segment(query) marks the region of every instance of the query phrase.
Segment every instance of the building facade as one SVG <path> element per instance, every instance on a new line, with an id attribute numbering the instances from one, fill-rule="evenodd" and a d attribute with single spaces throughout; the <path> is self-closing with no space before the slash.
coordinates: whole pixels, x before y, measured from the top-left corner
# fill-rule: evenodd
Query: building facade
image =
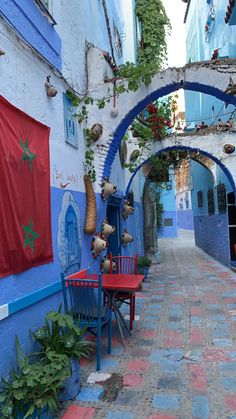
<path id="1" fill-rule="evenodd" d="M 235 256 L 233 245 L 235 240 L 232 222 L 229 217 L 229 207 L 234 190 L 225 172 L 214 161 L 199 157 L 199 151 L 196 159 L 191 161 L 190 168 L 191 187 L 187 192 L 191 194 L 194 230 L 196 245 L 226 265 L 234 264 Z M 217 65 L 217 58 L 223 62 L 224 58 L 234 59 L 236 55 L 236 22 L 235 17 L 236 7 L 232 2 L 221 0 L 188 0 L 184 20 L 186 27 L 186 39 L 187 63 L 209 61 L 209 65 Z M 230 119 L 235 120 L 235 107 L 213 97 L 206 86 L 204 92 L 185 91 L 186 107 L 186 129 L 193 129 L 202 125 L 209 126 L 217 126 L 220 134 L 221 125 Z M 232 84 L 234 80 L 228 75 L 228 82 Z M 218 139 L 216 134 L 215 147 L 218 147 Z M 209 134 L 205 133 L 206 142 Z M 231 136 L 229 143 L 233 142 Z"/>
<path id="2" fill-rule="evenodd" d="M 130 16 L 131 22 L 134 14 L 133 3 L 127 4 L 125 10 L 121 2 L 116 0 L 98 1 L 90 0 L 82 2 L 62 0 L 58 1 L 50 0 L 3 0 L 0 5 L 0 39 L 1 105 L 16 115 L 20 131 L 22 119 L 43 130 L 50 128 L 49 145 L 50 165 L 42 161 L 48 150 L 45 142 L 45 152 L 40 163 L 36 163 L 38 156 L 33 148 L 33 140 L 41 153 L 41 137 L 33 136 L 32 129 L 28 131 L 28 138 L 20 139 L 24 152 L 22 159 L 26 169 L 30 175 L 35 167 L 39 168 L 42 177 L 50 174 L 49 194 L 39 194 L 37 181 L 29 202 L 22 206 L 22 214 L 31 201 L 34 211 L 37 201 L 39 217 L 47 206 L 49 244 L 52 248 L 43 260 L 42 253 L 36 261 L 37 242 L 45 237 L 37 229 L 36 221 L 29 219 L 24 225 L 25 236 L 21 238 L 22 247 L 34 263 L 29 262 L 27 269 L 16 268 L 12 259 L 12 274 L 2 274 L 0 281 L 0 336 L 2 353 L 6 354 L 0 361 L 0 376 L 6 376 L 15 362 L 15 335 L 17 334 L 24 348 L 30 350 L 29 329 L 34 329 L 41 325 L 48 310 L 57 309 L 62 301 L 60 277 L 61 272 L 70 273 L 89 266 L 93 271 L 98 271 L 105 251 L 97 258 L 93 257 L 91 249 L 93 236 L 83 232 L 86 219 L 86 191 L 83 178 L 86 146 L 84 136 L 84 129 L 91 129 L 86 124 L 86 116 L 80 124 L 76 115 L 82 109 L 75 106 L 66 92 L 70 89 L 77 97 L 92 96 L 94 87 L 113 75 L 112 68 L 123 63 L 128 57 L 128 49 L 127 45 L 124 59 L 123 49 L 126 41 L 124 15 Z M 122 216 L 124 201 L 124 191 L 128 173 L 124 170 L 118 155 L 112 167 L 110 179 L 117 187 L 117 191 L 109 201 L 102 201 L 100 188 L 95 189 L 97 214 L 96 231 L 100 233 L 103 220 L 107 216 L 110 223 L 116 226 L 115 236 L 109 240 L 109 250 L 124 254 L 142 253 L 142 209 L 141 198 L 142 192 L 138 176 L 132 186 L 132 197 L 135 210 L 133 215 L 126 220 Z M 134 241 L 123 248 L 121 240 L 122 232 L 126 229 L 133 237 Z M 6 137 L 0 139 L 8 147 L 7 139 L 8 132 L 15 136 L 15 129 L 9 124 L 6 128 Z M 99 113 L 94 105 L 93 115 L 99 124 Z M 8 228 L 9 236 L 14 235 L 10 222 Z M 129 61 L 134 59 L 133 51 Z M 104 153 L 101 146 L 98 153 Z M 10 198 L 12 190 L 7 190 Z"/>

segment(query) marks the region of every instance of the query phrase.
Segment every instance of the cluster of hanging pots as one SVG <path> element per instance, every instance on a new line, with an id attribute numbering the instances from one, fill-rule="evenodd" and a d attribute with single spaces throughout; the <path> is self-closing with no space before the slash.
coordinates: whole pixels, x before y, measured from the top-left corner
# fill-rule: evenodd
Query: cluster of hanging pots
<path id="1" fill-rule="evenodd" d="M 101 228 L 101 233 L 96 232 L 97 211 L 96 208 L 96 199 L 92 183 L 88 175 L 84 175 L 84 179 L 86 195 L 86 215 L 84 229 L 85 233 L 90 235 L 93 234 L 92 243 L 91 245 L 93 257 L 96 258 L 104 251 L 108 248 L 108 237 L 115 232 L 115 227 L 109 224 L 108 218 L 104 219 Z M 117 191 L 117 187 L 110 182 L 109 178 L 105 177 L 103 180 L 101 186 L 101 195 L 103 201 L 107 200 L 111 196 Z M 122 213 L 124 221 L 126 221 L 128 217 L 134 213 L 134 209 L 127 200 L 126 202 L 125 200 Z M 123 246 L 126 247 L 129 243 L 133 242 L 133 236 L 125 229 L 122 234 L 121 241 Z M 108 264 L 110 272 L 110 262 L 105 258 L 101 264 L 106 264 L 102 268 L 103 271 L 108 271 Z"/>

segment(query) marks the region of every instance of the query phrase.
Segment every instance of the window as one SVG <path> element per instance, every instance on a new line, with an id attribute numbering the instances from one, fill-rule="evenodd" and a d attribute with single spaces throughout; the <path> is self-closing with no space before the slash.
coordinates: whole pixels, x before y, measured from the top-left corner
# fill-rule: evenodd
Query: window
<path id="1" fill-rule="evenodd" d="M 215 212 L 214 196 L 214 192 L 213 189 L 209 189 L 207 193 L 208 207 L 208 213 L 209 215 L 213 215 Z"/>
<path id="2" fill-rule="evenodd" d="M 56 25 L 56 22 L 54 18 L 53 17 L 53 0 L 35 0 L 35 1 L 37 5 L 41 11 L 47 18 L 52 24 L 52 25 Z"/>
<path id="3" fill-rule="evenodd" d="M 202 191 L 198 191 L 197 194 L 197 198 L 198 208 L 204 207 L 203 206 L 203 195 Z"/>
<path id="4" fill-rule="evenodd" d="M 165 227 L 172 226 L 173 226 L 173 219 L 171 218 L 164 218 L 164 223 L 163 223 Z"/>
<path id="5" fill-rule="evenodd" d="M 218 210 L 220 214 L 226 212 L 226 192 L 225 185 L 220 183 L 217 187 L 217 196 L 218 206 Z"/>
<path id="6" fill-rule="evenodd" d="M 78 148 L 78 139 L 77 124 L 77 120 L 75 114 L 75 112 L 70 100 L 65 93 L 63 93 L 63 97 L 64 115 L 64 120 L 65 136 L 66 142 L 73 146 L 73 147 Z"/>

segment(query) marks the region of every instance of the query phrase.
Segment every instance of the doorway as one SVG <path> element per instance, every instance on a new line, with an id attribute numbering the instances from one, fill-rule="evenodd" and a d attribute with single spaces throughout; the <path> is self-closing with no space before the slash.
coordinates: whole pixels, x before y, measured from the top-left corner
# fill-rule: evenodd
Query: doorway
<path id="1" fill-rule="evenodd" d="M 121 254 L 121 250 L 120 229 L 120 217 L 121 199 L 113 197 L 108 198 L 107 212 L 106 214 L 109 224 L 114 226 L 115 230 L 114 234 L 110 235 L 108 239 L 108 248 L 107 253 L 108 255 L 111 251 L 113 255 L 119 255 Z"/>

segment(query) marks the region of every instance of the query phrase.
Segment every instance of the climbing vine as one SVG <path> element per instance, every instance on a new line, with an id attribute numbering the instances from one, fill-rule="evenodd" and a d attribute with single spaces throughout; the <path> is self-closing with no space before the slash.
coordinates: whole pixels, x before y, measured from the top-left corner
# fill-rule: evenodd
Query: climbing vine
<path id="1" fill-rule="evenodd" d="M 166 14 L 165 9 L 161 0 L 136 0 L 136 15 L 141 23 L 142 39 L 138 51 L 138 63 L 148 65 L 152 68 L 154 65 L 156 71 L 161 69 L 167 57 L 167 46 L 166 37 L 171 28 L 170 21 Z"/>
<path id="2" fill-rule="evenodd" d="M 66 93 L 73 106 L 77 107 L 80 106 L 80 111 L 76 114 L 79 124 L 86 122 L 88 115 L 88 111 L 87 106 L 95 104 L 99 109 L 103 109 L 115 94 L 117 96 L 125 92 L 137 90 L 141 83 L 150 84 L 152 79 L 156 72 L 162 68 L 167 56 L 167 50 L 166 37 L 168 32 L 171 28 L 170 23 L 161 0 L 136 0 L 135 13 L 141 24 L 142 30 L 142 39 L 137 51 L 138 61 L 137 65 L 128 62 L 118 68 L 114 69 L 114 88 L 112 93 L 105 97 L 96 100 L 88 96 L 81 99 L 72 92 L 68 90 Z M 156 115 L 149 115 L 152 120 L 146 121 L 148 126 L 142 129 L 136 120 L 134 124 L 134 129 L 146 131 L 145 135 L 140 135 L 139 144 L 142 151 L 146 146 L 146 138 L 149 137 L 149 141 L 158 137 L 162 138 L 166 132 L 165 124 L 161 127 L 157 126 L 162 123 L 162 116 L 163 110 L 159 106 L 156 111 Z M 96 172 L 94 166 L 94 152 L 92 148 L 92 144 L 88 129 L 84 129 L 84 136 L 86 145 L 85 162 L 88 174 L 93 182 L 96 180 Z M 115 82 L 119 79 L 119 85 Z M 156 131 L 153 130 L 156 124 Z M 158 124 L 158 117 L 160 119 Z"/>

